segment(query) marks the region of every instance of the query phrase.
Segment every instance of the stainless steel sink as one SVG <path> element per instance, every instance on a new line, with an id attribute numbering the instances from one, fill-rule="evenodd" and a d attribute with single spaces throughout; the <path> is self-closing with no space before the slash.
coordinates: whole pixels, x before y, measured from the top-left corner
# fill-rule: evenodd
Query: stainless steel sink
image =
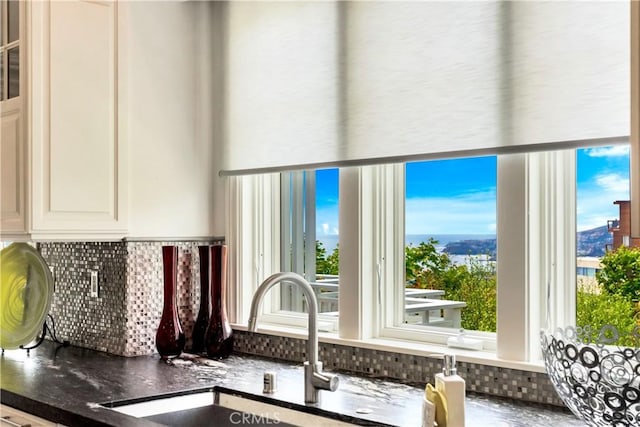
<path id="1" fill-rule="evenodd" d="M 104 403 L 102 406 L 121 413 L 169 426 L 205 426 L 209 425 L 224 426 L 252 425 L 257 426 L 347 426 L 352 424 L 292 408 L 281 406 L 284 402 L 273 401 L 266 398 L 260 399 L 256 396 L 246 395 L 228 390 L 221 391 L 216 388 L 210 388 L 178 393 L 174 393 L 124 401 Z"/>

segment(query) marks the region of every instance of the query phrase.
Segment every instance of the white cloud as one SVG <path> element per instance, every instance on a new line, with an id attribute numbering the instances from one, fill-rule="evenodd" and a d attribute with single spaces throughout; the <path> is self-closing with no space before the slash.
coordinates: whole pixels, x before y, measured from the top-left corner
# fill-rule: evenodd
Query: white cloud
<path id="1" fill-rule="evenodd" d="M 586 154 L 590 157 L 613 157 L 628 156 L 630 151 L 629 146 L 627 145 L 615 145 L 617 146 L 600 147 L 587 149 Z"/>
<path id="2" fill-rule="evenodd" d="M 629 191 L 629 179 L 619 174 L 614 173 L 610 174 L 602 174 L 595 177 L 596 184 L 604 191 L 611 193 L 618 194 L 622 197 L 627 198 Z"/>
<path id="3" fill-rule="evenodd" d="M 583 187 L 579 189 L 577 200 L 577 227 L 578 231 L 586 230 L 606 225 L 608 220 L 618 219 L 619 215 L 619 207 L 612 202 L 619 200 L 628 200 L 629 196 L 629 180 L 620 176 L 615 174 L 611 175 L 601 175 L 596 178 L 596 184 L 588 187 Z"/>
<path id="4" fill-rule="evenodd" d="M 453 197 L 411 198 L 406 201 L 406 234 L 493 234 L 496 229 L 496 191 L 482 193 L 476 193 Z M 618 174 L 603 174 L 598 176 L 590 186 L 581 186 L 578 196 L 577 217 L 577 227 L 579 231 L 607 225 L 607 221 L 618 218 L 618 206 L 613 204 L 614 200 L 628 200 L 628 179 Z M 338 218 L 338 205 L 317 209 L 317 237 L 339 235 Z"/>
<path id="5" fill-rule="evenodd" d="M 316 214 L 316 232 L 317 236 L 323 236 L 338 235 L 338 206 L 337 204 L 333 206 L 324 206 L 317 209 Z"/>
<path id="6" fill-rule="evenodd" d="M 608 203 L 602 200 L 602 196 L 599 200 L 592 200 L 593 204 L 587 201 L 582 209 L 578 209 L 577 216 L 577 231 L 583 231 L 607 225 L 607 221 L 619 218 L 619 213 L 618 206 L 614 205 L 612 201 Z"/>
<path id="7" fill-rule="evenodd" d="M 476 193 L 453 197 L 411 198 L 406 201 L 406 234 L 487 234 L 495 232 L 496 216 L 496 195 L 494 191 L 484 193 Z"/>
<path id="8" fill-rule="evenodd" d="M 496 226 L 496 195 L 495 191 L 471 193 L 459 196 L 424 198 L 409 198 L 406 202 L 406 234 L 495 234 Z M 317 210 L 317 229 L 318 237 L 335 235 L 339 235 L 338 218 L 338 206 L 323 206 Z"/>

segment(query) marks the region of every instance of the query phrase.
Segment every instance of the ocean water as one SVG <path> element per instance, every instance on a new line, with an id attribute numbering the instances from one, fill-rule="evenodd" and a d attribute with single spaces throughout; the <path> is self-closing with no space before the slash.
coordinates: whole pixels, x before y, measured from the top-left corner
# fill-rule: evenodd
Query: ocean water
<path id="1" fill-rule="evenodd" d="M 405 245 L 410 245 L 417 246 L 422 242 L 426 242 L 431 237 L 437 241 L 436 249 L 441 252 L 447 243 L 465 240 L 472 240 L 495 239 L 497 235 L 493 234 L 451 234 L 425 235 L 419 234 L 421 235 L 405 235 Z M 322 243 L 328 254 L 332 252 L 338 243 L 339 235 L 327 235 L 325 236 L 318 236 L 317 239 Z"/>

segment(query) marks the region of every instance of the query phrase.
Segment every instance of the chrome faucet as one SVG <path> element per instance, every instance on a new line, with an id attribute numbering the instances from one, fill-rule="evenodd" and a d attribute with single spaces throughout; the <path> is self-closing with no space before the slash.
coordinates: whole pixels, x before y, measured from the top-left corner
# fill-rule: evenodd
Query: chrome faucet
<path id="1" fill-rule="evenodd" d="M 274 274 L 265 280 L 258 288 L 253 297 L 251 307 L 248 327 L 250 331 L 255 332 L 256 330 L 257 315 L 260 304 L 266 292 L 279 282 L 284 281 L 294 283 L 300 287 L 306 299 L 308 310 L 308 329 L 307 356 L 308 360 L 304 362 L 305 384 L 305 402 L 314 403 L 318 402 L 318 393 L 319 389 L 334 391 L 338 388 L 339 380 L 336 375 L 329 374 L 322 371 L 322 362 L 318 362 L 318 339 L 317 320 L 318 314 L 317 301 L 314 290 L 309 283 L 301 276 L 295 273 L 289 272 L 282 272 Z"/>

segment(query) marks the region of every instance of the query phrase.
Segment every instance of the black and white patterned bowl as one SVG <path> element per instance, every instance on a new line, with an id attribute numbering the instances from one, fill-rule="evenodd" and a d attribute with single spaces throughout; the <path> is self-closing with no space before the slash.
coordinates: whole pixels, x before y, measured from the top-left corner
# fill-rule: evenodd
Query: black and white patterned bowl
<path id="1" fill-rule="evenodd" d="M 637 344 L 632 347 L 617 345 L 621 338 L 621 333 L 613 326 L 607 325 L 598 330 L 592 330 L 588 327 L 573 327 L 559 328 L 555 332 L 541 331 L 540 338 L 546 370 L 558 394 L 568 408 L 589 426 L 640 426 L 640 350 Z M 632 338 L 626 342 L 640 342 L 640 329 L 636 328 L 631 334 L 624 336 Z"/>

